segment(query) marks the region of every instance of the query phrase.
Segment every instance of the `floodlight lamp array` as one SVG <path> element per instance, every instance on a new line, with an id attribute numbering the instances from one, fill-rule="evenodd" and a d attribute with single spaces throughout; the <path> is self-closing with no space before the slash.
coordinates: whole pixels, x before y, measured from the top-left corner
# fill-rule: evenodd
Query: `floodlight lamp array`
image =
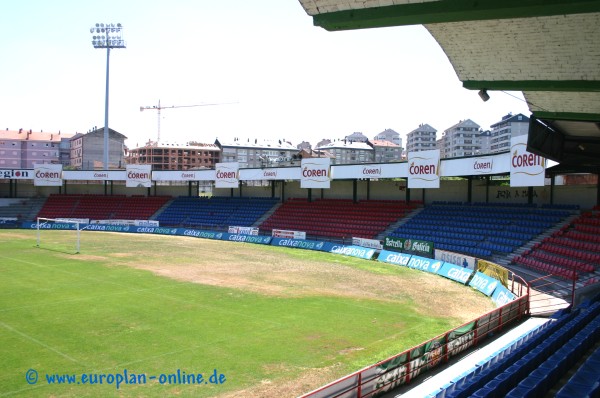
<path id="1" fill-rule="evenodd" d="M 116 24 L 112 23 L 97 23 L 89 30 L 92 35 L 92 43 L 95 48 L 125 48 L 126 44 L 122 37 L 122 32 L 123 26 L 119 23 Z"/>

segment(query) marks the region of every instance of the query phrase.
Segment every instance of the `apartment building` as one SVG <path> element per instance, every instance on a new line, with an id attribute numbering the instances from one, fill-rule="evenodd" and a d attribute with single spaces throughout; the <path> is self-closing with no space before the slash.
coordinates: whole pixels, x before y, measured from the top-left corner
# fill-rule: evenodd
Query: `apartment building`
<path id="1" fill-rule="evenodd" d="M 408 133 L 407 135 L 406 152 L 413 152 L 436 149 L 436 136 L 437 130 L 428 124 L 420 124 L 418 128 Z"/>
<path id="2" fill-rule="evenodd" d="M 479 141 L 479 137 L 481 133 L 480 126 L 470 119 L 462 120 L 458 123 L 445 130 L 440 141 L 440 154 L 441 158 L 448 158 L 469 156 L 479 154 L 481 151 L 481 147 Z"/>
<path id="3" fill-rule="evenodd" d="M 373 140 L 382 140 L 391 142 L 402 148 L 402 139 L 400 136 L 400 134 L 395 131 L 391 129 L 387 129 L 382 132 L 381 132 L 374 137 Z"/>
<path id="4" fill-rule="evenodd" d="M 70 165 L 81 170 L 85 170 L 104 169 L 104 128 L 97 128 L 85 134 L 79 133 L 73 136 L 70 141 Z M 125 167 L 125 146 L 124 142 L 127 137 L 120 133 L 109 128 L 108 131 L 108 169 L 119 169 Z"/>
<path id="5" fill-rule="evenodd" d="M 510 143 L 512 137 L 528 134 L 529 126 L 529 117 L 522 114 L 513 115 L 509 113 L 502 118 L 502 120 L 490 126 L 491 127 L 490 136 L 490 152 L 494 153 L 506 151 L 510 151 Z"/>
<path id="6" fill-rule="evenodd" d="M 402 160 L 402 147 L 390 141 L 384 140 L 372 140 L 368 142 L 373 147 L 373 154 L 374 162 L 378 163 L 382 163 L 397 162 Z"/>
<path id="7" fill-rule="evenodd" d="M 256 168 L 268 166 L 289 166 L 297 163 L 297 159 L 292 158 L 300 151 L 290 143 L 284 140 L 264 140 L 252 139 L 241 140 L 236 138 L 232 141 L 216 140 L 215 144 L 221 151 L 221 162 L 238 162 L 240 168 Z"/>
<path id="8" fill-rule="evenodd" d="M 72 134 L 66 134 L 46 132 L 37 132 L 22 129 L 16 130 L 9 130 L 0 131 L 0 168 L 17 168 L 30 169 L 34 167 L 34 164 L 47 164 L 51 163 L 68 165 L 68 153 L 65 157 L 65 142 L 68 142 Z"/>
<path id="9" fill-rule="evenodd" d="M 332 164 L 345 164 L 368 163 L 372 163 L 374 158 L 374 148 L 367 143 L 363 142 L 351 142 L 347 140 L 338 140 L 316 148 L 318 150 L 326 151 L 332 155 Z"/>

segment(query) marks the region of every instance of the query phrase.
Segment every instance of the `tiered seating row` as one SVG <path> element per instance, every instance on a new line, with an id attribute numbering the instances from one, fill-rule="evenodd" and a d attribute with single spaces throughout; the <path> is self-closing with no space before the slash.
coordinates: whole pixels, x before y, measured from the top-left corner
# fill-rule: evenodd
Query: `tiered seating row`
<path id="1" fill-rule="evenodd" d="M 318 199 L 310 202 L 305 199 L 292 198 L 288 200 L 260 226 L 261 230 L 268 231 L 275 229 L 294 230 L 303 231 L 310 235 L 344 238 L 356 237 L 373 238 L 401 218 L 414 209 L 415 204 L 407 204 L 403 201 L 383 200 L 374 200 L 360 201 L 356 203 L 351 200 L 335 199 Z"/>
<path id="2" fill-rule="evenodd" d="M 231 226 L 251 226 L 278 202 L 278 198 L 251 198 L 229 197 L 177 197 L 157 218 L 161 225 L 221 229 Z"/>
<path id="3" fill-rule="evenodd" d="M 600 302 L 596 301 L 591 304 L 587 303 L 581 308 L 569 313 L 559 315 L 558 319 L 550 322 L 516 342 L 498 355 L 482 364 L 476 371 L 464 376 L 446 388 L 444 392 L 445 397 L 459 398 L 464 397 L 532 397 L 545 396 L 569 370 L 576 363 L 600 340 Z M 562 389 L 570 389 L 568 382 Z M 595 381 L 599 378 L 596 370 Z"/>
<path id="4" fill-rule="evenodd" d="M 110 195 L 112 196 L 92 195 L 50 195 L 37 216 L 47 218 L 87 218 L 92 220 L 117 219 L 127 219 L 131 220 L 140 219 L 148 219 L 152 216 L 166 203 L 172 198 L 165 196 L 154 196 L 148 197 L 140 196 Z"/>
<path id="5" fill-rule="evenodd" d="M 523 256 L 517 256 L 512 261 L 518 264 L 543 272 L 547 273 L 569 280 L 577 280 L 577 273 L 575 270 L 567 269 L 561 266 L 550 264 L 546 262 L 538 260 L 534 258 Z"/>
<path id="6" fill-rule="evenodd" d="M 600 235 L 600 227 L 587 225 L 592 220 L 600 219 L 588 213 L 581 215 L 570 224 L 565 226 L 551 236 L 546 238 L 521 255 L 513 258 L 513 262 L 565 278 L 575 280 L 583 273 L 591 273 L 596 271 L 600 265 Z"/>
<path id="7" fill-rule="evenodd" d="M 420 213 L 392 233 L 393 236 L 433 241 L 437 248 L 465 253 L 476 256 L 487 257 L 495 253 L 505 254 L 513 252 L 517 248 L 562 220 L 571 214 L 569 210 L 559 209 L 539 209 L 533 206 L 507 206 L 477 205 L 454 203 L 437 203 L 427 207 Z"/>

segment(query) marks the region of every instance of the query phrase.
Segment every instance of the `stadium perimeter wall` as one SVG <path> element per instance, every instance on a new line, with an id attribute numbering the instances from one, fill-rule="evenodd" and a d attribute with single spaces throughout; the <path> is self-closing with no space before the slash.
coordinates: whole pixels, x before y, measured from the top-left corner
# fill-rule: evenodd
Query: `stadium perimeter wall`
<path id="1" fill-rule="evenodd" d="M 363 180 L 332 180 L 330 189 L 312 189 L 310 193 L 312 199 L 353 199 L 355 194 L 358 200 L 407 200 L 409 195 L 411 201 L 422 201 L 425 205 L 437 201 L 460 202 L 469 202 L 467 179 L 457 179 L 455 180 L 442 180 L 439 189 L 407 189 L 405 180 L 394 181 L 390 180 L 375 181 Z M 133 195 L 152 196 L 157 195 L 180 196 L 194 195 L 197 190 L 193 182 L 191 189 L 187 184 L 179 185 L 161 184 L 148 188 L 128 188 L 121 182 L 117 183 L 89 182 L 70 182 L 62 187 L 46 187 L 34 186 L 31 180 L 17 180 L 12 189 L 16 191 L 17 198 L 45 197 L 57 193 L 107 195 Z M 546 185 L 545 187 L 532 187 L 531 203 L 540 206 L 546 204 L 559 204 L 578 205 L 583 209 L 592 209 L 597 203 L 597 186 L 593 185 Z M 471 180 L 471 202 L 486 202 L 494 204 L 527 204 L 529 200 L 529 189 L 525 187 L 511 187 L 507 185 L 487 185 L 486 180 Z M 267 186 L 247 186 L 243 184 L 241 188 L 229 189 L 213 189 L 213 195 L 218 196 L 269 197 L 274 196 L 285 200 L 291 198 L 308 198 L 309 190 L 300 187 L 300 181 L 274 181 L 275 187 Z M 10 197 L 10 189 L 8 180 L 0 180 L 0 197 Z"/>

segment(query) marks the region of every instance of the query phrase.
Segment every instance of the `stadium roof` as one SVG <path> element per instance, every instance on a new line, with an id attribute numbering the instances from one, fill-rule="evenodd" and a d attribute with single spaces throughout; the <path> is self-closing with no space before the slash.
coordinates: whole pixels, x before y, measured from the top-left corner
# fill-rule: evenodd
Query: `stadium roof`
<path id="1" fill-rule="evenodd" d="M 331 31 L 422 24 L 429 31 L 445 52 L 466 89 L 492 91 L 522 91 L 532 113 L 532 123 L 538 127 L 530 136 L 529 150 L 563 163 L 600 166 L 600 0 L 388 0 L 299 0 L 306 12 L 312 17 L 315 25 Z"/>

